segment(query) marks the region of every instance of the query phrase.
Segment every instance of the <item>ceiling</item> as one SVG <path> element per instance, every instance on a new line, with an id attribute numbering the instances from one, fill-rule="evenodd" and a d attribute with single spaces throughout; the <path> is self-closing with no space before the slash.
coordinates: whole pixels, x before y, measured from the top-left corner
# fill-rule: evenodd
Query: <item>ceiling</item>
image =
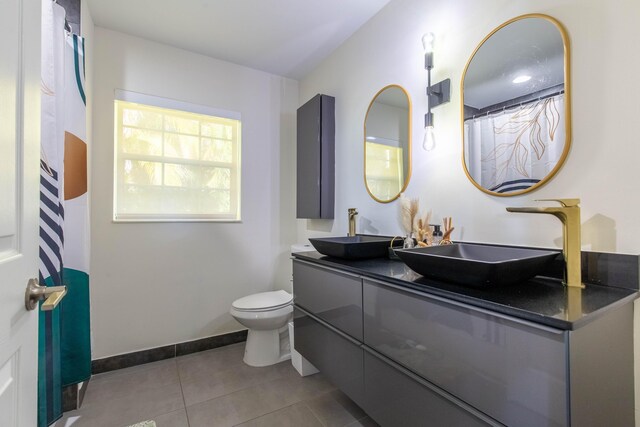
<path id="1" fill-rule="evenodd" d="M 313 69 L 391 0 L 149 0 L 86 0 L 95 25 L 129 34 L 267 72 L 296 79 L 300 79 Z"/>
<path id="2" fill-rule="evenodd" d="M 502 28 L 485 41 L 476 53 L 467 70 L 464 80 L 464 104 L 478 109 L 497 104 L 564 83 L 564 47 L 562 35 L 553 22 L 541 18 L 529 18 L 516 21 Z M 524 84 L 512 83 L 513 79 L 520 75 L 527 75 L 532 78 Z"/>

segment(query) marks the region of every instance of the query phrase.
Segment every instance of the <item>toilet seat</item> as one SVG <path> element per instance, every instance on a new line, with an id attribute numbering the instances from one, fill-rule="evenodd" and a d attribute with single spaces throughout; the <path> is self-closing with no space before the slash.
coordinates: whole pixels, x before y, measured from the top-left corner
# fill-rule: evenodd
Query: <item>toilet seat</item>
<path id="1" fill-rule="evenodd" d="M 245 312 L 259 312 L 276 310 L 291 305 L 294 296 L 283 290 L 278 291 L 264 292 L 250 295 L 239 299 L 233 302 L 232 308 L 238 311 Z"/>

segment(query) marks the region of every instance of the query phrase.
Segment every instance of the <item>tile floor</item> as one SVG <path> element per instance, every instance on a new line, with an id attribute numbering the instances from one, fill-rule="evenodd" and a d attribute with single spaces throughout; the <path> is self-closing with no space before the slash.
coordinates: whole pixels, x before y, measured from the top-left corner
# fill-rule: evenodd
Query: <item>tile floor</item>
<path id="1" fill-rule="evenodd" d="M 270 367 L 252 368 L 242 362 L 244 342 L 216 349 L 97 375 L 90 380 L 81 409 L 65 413 L 63 418 L 55 423 L 53 427 L 122 427 L 146 420 L 154 420 L 158 427 L 217 427 L 232 426 L 255 427 L 338 427 L 377 426 L 363 411 L 319 374 L 301 378 L 288 361 Z"/>

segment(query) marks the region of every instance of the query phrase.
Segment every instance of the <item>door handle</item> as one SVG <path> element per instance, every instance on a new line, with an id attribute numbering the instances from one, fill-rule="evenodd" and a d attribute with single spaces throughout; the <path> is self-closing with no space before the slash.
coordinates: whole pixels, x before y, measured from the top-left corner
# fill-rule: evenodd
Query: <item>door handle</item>
<path id="1" fill-rule="evenodd" d="M 38 279 L 33 278 L 28 281 L 25 297 L 25 307 L 28 311 L 33 310 L 37 307 L 37 303 L 41 300 L 45 299 L 45 300 L 41 307 L 42 311 L 49 311 L 53 310 L 67 293 L 67 286 L 58 286 L 48 287 L 39 285 Z"/>

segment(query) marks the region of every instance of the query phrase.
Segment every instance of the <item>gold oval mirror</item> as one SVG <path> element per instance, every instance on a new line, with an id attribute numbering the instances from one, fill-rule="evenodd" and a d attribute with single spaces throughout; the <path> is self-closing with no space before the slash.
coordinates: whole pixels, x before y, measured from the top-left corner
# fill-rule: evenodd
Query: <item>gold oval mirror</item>
<path id="1" fill-rule="evenodd" d="M 463 74 L 461 86 L 463 126 L 463 163 L 468 179 L 482 191 L 497 196 L 513 196 L 534 190 L 549 181 L 561 167 L 569 151 L 571 138 L 569 60 L 569 43 L 567 34 L 558 21 L 546 15 L 530 14 L 512 19 L 492 31 L 477 47 L 468 62 Z"/>
<path id="2" fill-rule="evenodd" d="M 396 199 L 406 189 L 411 173 L 411 105 L 409 96 L 405 89 L 398 85 L 389 85 L 380 90 L 374 97 L 368 108 L 364 124 L 364 156 L 365 184 L 368 192 L 374 200 L 383 203 L 387 203 Z"/>

